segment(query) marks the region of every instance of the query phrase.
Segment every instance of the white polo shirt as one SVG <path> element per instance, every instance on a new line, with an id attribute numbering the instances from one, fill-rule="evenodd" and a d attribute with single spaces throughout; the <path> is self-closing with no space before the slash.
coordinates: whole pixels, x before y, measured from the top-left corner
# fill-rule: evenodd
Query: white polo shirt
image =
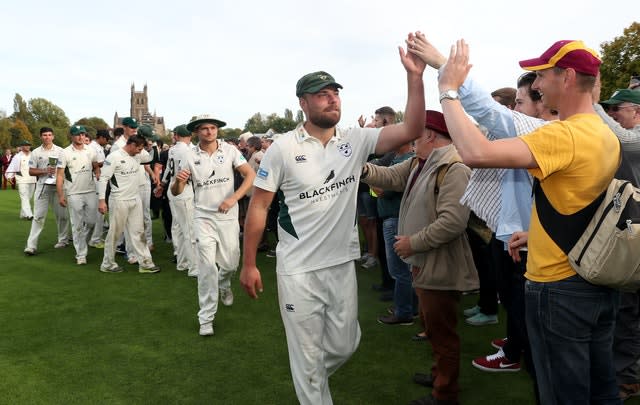
<path id="1" fill-rule="evenodd" d="M 93 149 L 82 144 L 82 149 L 77 149 L 72 144 L 62 150 L 58 161 L 57 168 L 64 169 L 64 186 L 65 194 L 71 195 L 95 192 L 96 188 L 93 176 L 93 162 L 97 162 L 97 157 Z"/>
<path id="2" fill-rule="evenodd" d="M 218 146 L 217 150 L 210 155 L 197 146 L 188 154 L 188 158 L 180 163 L 178 171 L 188 168 L 191 173 L 191 179 L 194 192 L 194 217 L 213 217 L 217 220 L 238 220 L 238 204 L 236 204 L 225 214 L 217 212 L 219 205 L 234 193 L 234 169 L 239 166 L 248 162 L 236 147 L 229 145 L 225 142 L 217 140 Z"/>
<path id="3" fill-rule="evenodd" d="M 94 151 L 96 154 L 97 162 L 99 163 L 103 163 L 105 159 L 105 157 L 104 148 L 94 140 L 92 140 L 89 145 Z"/>
<path id="4" fill-rule="evenodd" d="M 175 177 L 182 162 L 185 162 L 190 154 L 192 154 L 195 147 L 194 145 L 179 141 L 169 149 L 168 154 L 167 164 L 162 181 L 166 184 L 168 183 L 167 187 L 168 193 L 171 193 L 170 188 L 173 183 L 174 183 Z M 184 200 L 193 198 L 193 187 L 190 179 L 181 194 L 177 196 L 171 197 L 177 200 Z"/>
<path id="5" fill-rule="evenodd" d="M 124 149 L 119 149 L 114 152 L 110 153 L 105 160 L 101 172 L 98 190 L 100 200 L 105 198 L 107 183 L 111 185 L 111 191 L 110 196 L 116 200 L 122 201 L 135 199 L 139 197 L 139 183 L 140 154 L 131 157 Z"/>
<path id="6" fill-rule="evenodd" d="M 6 176 L 8 179 L 15 178 L 17 184 L 29 184 L 36 183 L 37 177 L 29 175 L 29 161 L 31 153 L 27 154 L 21 151 L 13 157 L 7 170 Z"/>
<path id="7" fill-rule="evenodd" d="M 49 166 L 50 158 L 55 161 L 54 167 L 55 165 L 56 167 L 59 156 L 63 149 L 53 143 L 49 150 L 44 149 L 43 145 L 36 148 L 31 152 L 29 160 L 29 168 L 40 169 L 45 169 Z M 37 183 L 42 185 L 49 176 L 45 174 L 37 176 L 38 178 Z"/>
<path id="8" fill-rule="evenodd" d="M 281 274 L 293 274 L 311 271 L 348 262 L 360 257 L 356 207 L 357 191 L 362 168 L 370 154 L 374 153 L 380 130 L 373 128 L 351 128 L 346 130 L 336 129 L 336 134 L 325 146 L 317 139 L 309 135 L 300 124 L 296 129 L 279 137 L 269 148 L 263 157 L 253 186 L 272 192 L 281 191 L 284 196 L 278 220 L 277 272 Z"/>

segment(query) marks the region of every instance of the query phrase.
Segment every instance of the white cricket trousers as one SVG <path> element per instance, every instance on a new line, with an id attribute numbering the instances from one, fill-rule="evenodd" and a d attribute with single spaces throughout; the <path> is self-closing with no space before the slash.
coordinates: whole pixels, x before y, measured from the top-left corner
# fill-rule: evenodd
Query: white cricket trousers
<path id="1" fill-rule="evenodd" d="M 177 261 L 176 268 L 181 271 L 189 269 L 189 275 L 194 275 L 198 273 L 197 264 L 197 259 L 195 255 L 195 238 L 193 229 L 194 213 L 194 207 L 193 198 L 179 199 L 172 194 L 170 189 L 167 194 L 172 215 L 172 223 L 171 228 L 172 242 L 176 251 Z"/>
<path id="2" fill-rule="evenodd" d="M 101 214 L 96 208 L 95 223 L 90 239 L 90 243 L 95 245 L 102 242 L 102 237 L 104 229 L 104 214 Z M 97 208 L 99 197 L 97 191 L 95 194 L 96 206 Z M 98 187 L 96 184 L 96 188 Z"/>
<path id="3" fill-rule="evenodd" d="M 36 184 L 34 198 L 34 213 L 31 228 L 26 247 L 36 250 L 38 246 L 38 240 L 44 226 L 50 204 L 55 216 L 57 228 L 57 241 L 66 243 L 69 237 L 69 220 L 67 210 L 59 204 L 58 197 L 55 185 Z"/>
<path id="4" fill-rule="evenodd" d="M 198 290 L 199 308 L 198 317 L 200 325 L 210 323 L 214 320 L 218 305 L 219 288 L 230 288 L 231 278 L 237 269 L 240 257 L 239 232 L 239 223 L 237 217 L 231 217 L 227 219 L 219 219 L 217 214 L 207 217 L 195 216 L 194 221 L 194 231 L 196 239 L 196 255 L 198 259 Z"/>
<path id="5" fill-rule="evenodd" d="M 95 192 L 92 192 L 68 195 L 66 199 L 71 221 L 73 244 L 76 251 L 76 259 L 81 258 L 86 258 L 88 250 L 87 240 L 95 225 L 95 213 L 97 210 L 97 202 L 95 198 Z"/>
<path id="6" fill-rule="evenodd" d="M 149 267 L 153 267 L 151 255 L 147 246 L 143 241 L 143 231 L 142 205 L 139 196 L 133 199 L 121 201 L 110 198 L 108 206 L 110 226 L 105 240 L 104 255 L 101 267 L 107 269 L 111 269 L 117 267 L 115 260 L 115 248 L 118 237 L 124 232 L 126 227 L 129 238 L 127 248 L 135 254 L 138 259 L 139 266 Z"/>
<path id="7" fill-rule="evenodd" d="M 20 218 L 29 218 L 33 217 L 33 212 L 32 205 L 31 201 L 34 195 L 36 183 L 17 183 L 21 205 Z"/>
<path id="8" fill-rule="evenodd" d="M 281 316 L 284 324 L 287 341 L 291 372 L 297 397 L 301 405 L 328 405 L 333 404 L 329 388 L 328 379 L 356 350 L 360 341 L 361 333 L 357 318 L 358 304 L 357 283 L 354 262 L 350 262 L 322 269 L 291 275 L 277 274 L 278 296 Z"/>

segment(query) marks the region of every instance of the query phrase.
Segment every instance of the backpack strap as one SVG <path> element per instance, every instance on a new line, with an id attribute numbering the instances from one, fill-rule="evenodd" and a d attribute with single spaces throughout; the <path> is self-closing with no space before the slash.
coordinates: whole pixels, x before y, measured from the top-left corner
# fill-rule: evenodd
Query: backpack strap
<path id="1" fill-rule="evenodd" d="M 586 229 L 590 221 L 605 197 L 607 190 L 606 188 L 597 198 L 585 207 L 573 214 L 565 215 L 558 212 L 550 203 L 541 187 L 539 180 L 534 178 L 533 193 L 535 197 L 535 202 L 537 214 L 540 222 L 545 231 L 549 236 L 564 253 L 568 255 Z"/>
<path id="2" fill-rule="evenodd" d="M 551 204 L 544 193 L 538 179 L 534 177 L 534 181 L 532 193 L 535 197 L 536 211 L 540 222 L 545 231 L 549 236 L 564 253 L 568 255 L 571 250 L 581 237 L 606 195 L 608 187 L 587 206 L 573 214 L 565 215 L 558 212 Z M 620 153 L 618 167 L 618 171 L 622 163 L 624 156 L 621 143 L 619 143 L 620 147 Z"/>
<path id="3" fill-rule="evenodd" d="M 454 160 L 445 165 L 442 165 L 437 168 L 436 175 L 436 183 L 434 189 L 434 194 L 437 196 L 439 193 L 440 186 L 441 186 L 444 180 L 444 178 L 448 171 L 451 166 L 457 163 L 462 163 L 458 160 Z"/>

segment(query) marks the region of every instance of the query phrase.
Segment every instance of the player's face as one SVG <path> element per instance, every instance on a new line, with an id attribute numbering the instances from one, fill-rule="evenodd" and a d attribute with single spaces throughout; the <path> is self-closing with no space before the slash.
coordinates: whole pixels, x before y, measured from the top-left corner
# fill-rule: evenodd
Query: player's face
<path id="1" fill-rule="evenodd" d="M 41 136 L 42 144 L 49 146 L 50 145 L 53 143 L 54 136 L 53 132 L 45 132 L 40 135 Z"/>
<path id="2" fill-rule="evenodd" d="M 307 117 L 307 120 L 318 127 L 327 129 L 332 128 L 340 121 L 341 115 L 341 101 L 338 88 L 327 87 L 314 94 L 305 94 L 300 100 L 301 106 Z"/>
<path id="3" fill-rule="evenodd" d="M 218 128 L 215 124 L 209 123 L 204 123 L 198 127 L 197 132 L 199 138 L 201 142 L 212 142 L 216 140 L 218 132 Z"/>
<path id="4" fill-rule="evenodd" d="M 123 127 L 124 131 L 124 136 L 127 138 L 137 134 L 137 128 L 133 128 L 126 126 Z"/>
<path id="5" fill-rule="evenodd" d="M 84 134 L 79 134 L 77 135 L 72 135 L 71 138 L 72 145 L 79 146 L 84 144 L 84 138 L 85 138 Z"/>

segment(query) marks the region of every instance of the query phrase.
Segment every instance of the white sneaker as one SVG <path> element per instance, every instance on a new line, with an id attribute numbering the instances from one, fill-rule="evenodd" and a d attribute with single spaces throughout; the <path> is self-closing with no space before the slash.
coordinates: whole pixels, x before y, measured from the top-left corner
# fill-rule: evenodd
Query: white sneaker
<path id="1" fill-rule="evenodd" d="M 223 305 L 227 306 L 231 306 L 232 305 L 234 301 L 234 297 L 231 288 L 221 288 L 220 291 L 220 299 Z"/>
<path id="2" fill-rule="evenodd" d="M 77 262 L 78 265 L 85 265 L 87 264 L 86 257 L 78 257 L 76 262 Z"/>
<path id="3" fill-rule="evenodd" d="M 214 335 L 214 330 L 212 324 L 213 323 L 208 323 L 200 325 L 199 334 L 199 335 L 204 336 L 210 336 Z"/>
<path id="4" fill-rule="evenodd" d="M 36 254 L 36 250 L 34 248 L 30 248 L 28 247 L 24 249 L 24 253 L 29 256 L 32 256 Z"/>
<path id="5" fill-rule="evenodd" d="M 375 257 L 371 256 L 369 256 L 361 265 L 362 268 L 368 269 L 376 266 L 377 264 L 377 260 Z"/>
<path id="6" fill-rule="evenodd" d="M 137 264 L 138 262 L 137 258 L 134 256 L 129 256 L 127 260 L 129 264 Z"/>
<path id="7" fill-rule="evenodd" d="M 69 244 L 65 241 L 59 241 L 61 242 L 57 242 L 54 246 L 54 248 L 58 249 L 67 247 L 68 245 Z"/>

